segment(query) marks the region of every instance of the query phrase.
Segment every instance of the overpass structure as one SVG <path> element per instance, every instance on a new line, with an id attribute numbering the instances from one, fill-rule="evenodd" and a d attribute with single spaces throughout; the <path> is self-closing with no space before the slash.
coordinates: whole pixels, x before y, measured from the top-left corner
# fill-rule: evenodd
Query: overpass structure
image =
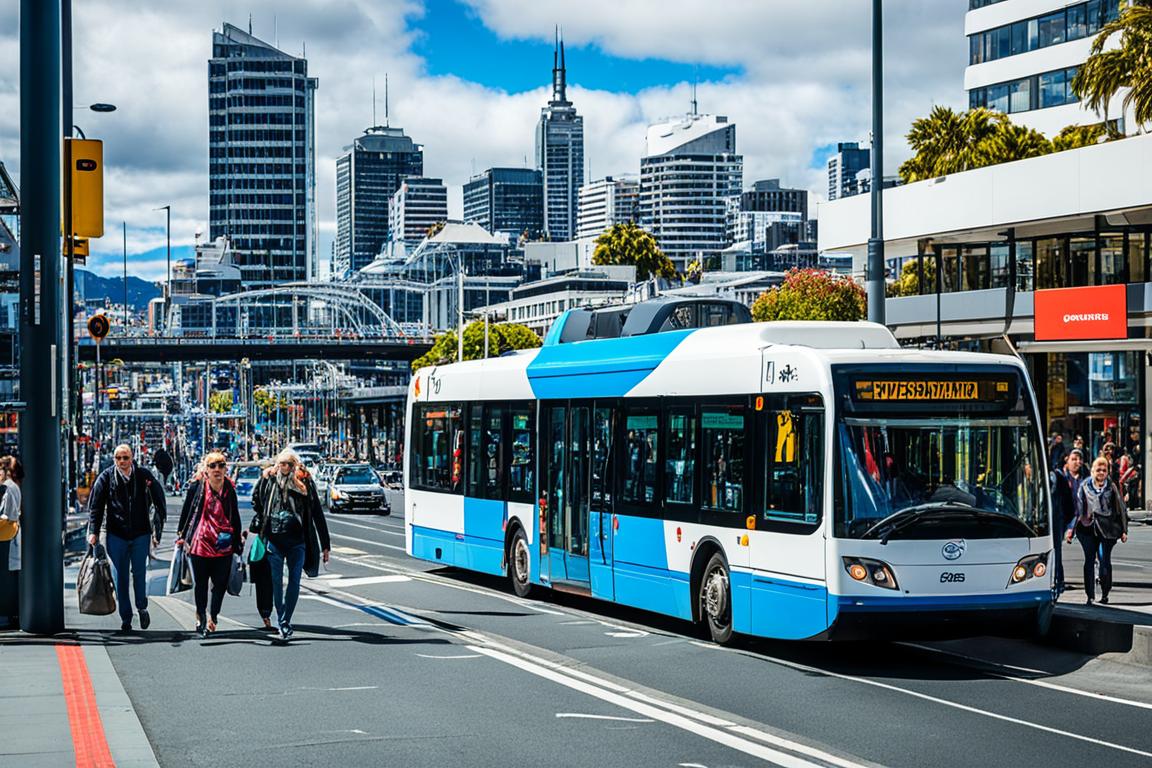
<path id="1" fill-rule="evenodd" d="M 179 337 L 165 336 L 143 337 L 108 337 L 102 342 L 101 357 L 105 361 L 115 359 L 128 363 L 139 362 L 179 362 L 241 360 L 309 361 L 313 360 L 348 361 L 371 360 L 411 362 L 431 349 L 431 342 L 409 337 L 352 338 L 346 337 L 303 336 L 233 337 L 219 335 L 212 337 Z M 79 345 L 79 360 L 90 362 L 96 360 L 96 345 L 89 339 L 82 339 Z"/>

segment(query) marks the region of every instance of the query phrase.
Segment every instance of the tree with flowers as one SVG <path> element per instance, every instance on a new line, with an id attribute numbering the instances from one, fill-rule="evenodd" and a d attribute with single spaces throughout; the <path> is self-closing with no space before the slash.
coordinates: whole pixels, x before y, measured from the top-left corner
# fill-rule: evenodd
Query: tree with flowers
<path id="1" fill-rule="evenodd" d="M 858 321 L 864 319 L 866 312 L 866 297 L 864 289 L 850 278 L 835 275 L 822 270 L 793 268 L 787 272 L 783 283 L 764 292 L 753 303 L 751 311 L 754 320 L 760 322 L 767 321 L 790 320 Z"/>

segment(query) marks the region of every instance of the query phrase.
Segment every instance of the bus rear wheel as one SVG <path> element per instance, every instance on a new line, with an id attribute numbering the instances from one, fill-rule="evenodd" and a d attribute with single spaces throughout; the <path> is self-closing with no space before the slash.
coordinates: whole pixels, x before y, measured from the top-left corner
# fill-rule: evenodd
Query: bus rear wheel
<path id="1" fill-rule="evenodd" d="M 706 625 L 711 639 L 718 644 L 727 644 L 733 635 L 730 580 L 728 567 L 725 558 L 719 553 L 715 553 L 709 560 L 700 583 L 699 604 L 701 621 Z"/>
<path id="2" fill-rule="evenodd" d="M 522 529 L 517 529 L 510 544 L 507 557 L 508 561 L 508 576 L 513 590 L 516 595 L 523 598 L 530 597 L 534 590 L 531 580 L 531 562 L 528 541 Z"/>

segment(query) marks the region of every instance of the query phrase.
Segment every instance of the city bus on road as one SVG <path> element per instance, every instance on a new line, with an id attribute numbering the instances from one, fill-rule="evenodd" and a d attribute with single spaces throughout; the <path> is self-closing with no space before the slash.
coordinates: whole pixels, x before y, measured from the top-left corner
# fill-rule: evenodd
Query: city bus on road
<path id="1" fill-rule="evenodd" d="M 722 325 L 703 307 L 646 309 L 647 324 L 576 309 L 560 316 L 540 348 L 489 359 L 420 369 L 409 384 L 405 473 L 406 551 L 423 560 L 506 577 L 518 596 L 551 589 L 572 592 L 696 622 L 715 642 L 726 642 L 736 633 L 782 639 L 823 639 L 934 634 L 942 628 L 959 633 L 1045 632 L 1054 606 L 1049 560 L 1053 545 L 1045 456 L 1034 395 L 1023 363 L 1010 356 L 902 349 L 886 327 L 868 323 L 750 323 Z"/>

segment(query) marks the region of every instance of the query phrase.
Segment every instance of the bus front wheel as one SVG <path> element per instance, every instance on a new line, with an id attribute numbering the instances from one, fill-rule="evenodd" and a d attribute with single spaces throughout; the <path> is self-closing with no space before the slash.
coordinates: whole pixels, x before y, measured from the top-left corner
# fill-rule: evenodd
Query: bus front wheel
<path id="1" fill-rule="evenodd" d="M 513 590 L 516 595 L 523 598 L 529 597 L 534 591 L 531 579 L 531 564 L 529 547 L 527 539 L 522 529 L 517 529 L 509 546 L 508 559 L 508 575 Z"/>
<path id="2" fill-rule="evenodd" d="M 712 555 L 706 567 L 700 584 L 699 603 L 701 621 L 706 624 L 712 640 L 720 645 L 730 641 L 733 635 L 731 590 L 728 566 L 723 556 L 717 553 Z"/>

